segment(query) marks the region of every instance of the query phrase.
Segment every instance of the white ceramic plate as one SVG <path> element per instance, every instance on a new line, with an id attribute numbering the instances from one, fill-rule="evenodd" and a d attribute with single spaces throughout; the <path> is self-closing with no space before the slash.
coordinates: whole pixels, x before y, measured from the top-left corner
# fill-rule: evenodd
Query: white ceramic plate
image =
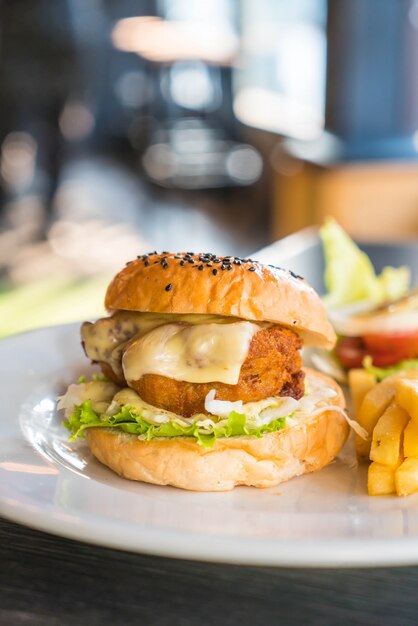
<path id="1" fill-rule="evenodd" d="M 79 342 L 78 324 L 39 330 L 0 341 L 0 514 L 23 524 L 59 535 L 114 548 L 174 557 L 236 563 L 284 566 L 336 566 L 418 564 L 418 497 L 398 498 L 373 498 L 366 496 L 366 473 L 358 470 L 351 454 L 346 451 L 342 458 L 318 473 L 297 478 L 275 488 L 263 490 L 242 487 L 226 493 L 196 493 L 132 482 L 119 478 L 93 458 L 83 443 L 70 444 L 55 409 L 55 398 L 69 382 L 88 370 Z"/>

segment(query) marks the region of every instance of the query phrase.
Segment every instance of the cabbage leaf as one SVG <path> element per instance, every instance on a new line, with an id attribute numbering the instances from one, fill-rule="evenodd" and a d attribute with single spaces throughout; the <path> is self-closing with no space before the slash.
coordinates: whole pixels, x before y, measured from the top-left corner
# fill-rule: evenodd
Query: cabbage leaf
<path id="1" fill-rule="evenodd" d="M 325 269 L 324 278 L 327 291 L 324 301 L 328 308 L 337 308 L 344 305 L 364 300 L 370 301 L 371 304 L 378 304 L 384 301 L 397 299 L 409 290 L 411 278 L 410 270 L 406 265 L 397 268 L 385 267 L 380 275 L 377 275 L 370 259 L 355 243 L 344 230 L 330 217 L 320 230 L 320 236 L 322 241 L 325 261 Z"/>
<path id="2" fill-rule="evenodd" d="M 409 359 L 401 361 L 394 365 L 383 368 L 375 366 L 373 366 L 372 359 L 369 355 L 363 359 L 363 366 L 365 370 L 366 370 L 376 377 L 378 383 L 388 377 L 401 373 L 403 371 L 414 370 L 418 370 L 418 359 Z"/>

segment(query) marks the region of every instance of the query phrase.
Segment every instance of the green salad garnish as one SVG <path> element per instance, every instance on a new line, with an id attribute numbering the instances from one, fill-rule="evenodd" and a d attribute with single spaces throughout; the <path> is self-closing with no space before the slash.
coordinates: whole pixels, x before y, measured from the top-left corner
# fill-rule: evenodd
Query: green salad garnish
<path id="1" fill-rule="evenodd" d="M 377 275 L 372 263 L 368 256 L 364 253 L 337 222 L 332 219 L 328 219 L 320 230 L 320 235 L 322 242 L 325 261 L 325 270 L 324 277 L 327 294 L 323 300 L 328 308 L 336 308 L 359 301 L 366 300 L 376 304 L 397 299 L 407 292 L 410 286 L 410 269 L 405 266 L 394 268 L 389 266 L 384 268 L 381 274 Z"/>
<path id="2" fill-rule="evenodd" d="M 375 366 L 373 364 L 371 356 L 366 356 L 363 361 L 363 367 L 369 372 L 375 376 L 378 382 L 382 381 L 386 378 L 399 373 L 403 371 L 414 370 L 418 370 L 418 359 L 409 359 L 401 361 L 399 363 L 384 368 Z"/>

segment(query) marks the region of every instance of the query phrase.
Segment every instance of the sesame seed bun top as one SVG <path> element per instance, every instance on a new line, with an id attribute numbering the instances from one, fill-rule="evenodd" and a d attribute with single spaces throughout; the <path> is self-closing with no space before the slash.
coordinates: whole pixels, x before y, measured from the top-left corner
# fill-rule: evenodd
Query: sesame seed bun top
<path id="1" fill-rule="evenodd" d="M 306 344 L 332 348 L 336 338 L 319 296 L 302 278 L 287 270 L 261 264 L 251 259 L 241 259 L 237 257 L 218 257 L 212 254 L 153 252 L 139 257 L 125 266 L 110 283 L 105 298 L 105 306 L 109 311 L 120 310 L 174 314 L 210 314 L 235 317 L 251 321 L 265 321 L 291 328 L 300 334 Z"/>

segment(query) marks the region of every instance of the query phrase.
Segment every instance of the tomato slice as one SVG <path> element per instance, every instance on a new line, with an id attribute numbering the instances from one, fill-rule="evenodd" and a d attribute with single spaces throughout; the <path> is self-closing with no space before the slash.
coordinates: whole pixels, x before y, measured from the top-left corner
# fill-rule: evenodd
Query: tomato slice
<path id="1" fill-rule="evenodd" d="M 335 349 L 336 355 L 343 366 L 348 369 L 362 367 L 362 362 L 367 353 L 365 346 L 361 338 L 357 337 L 345 337 L 339 341 Z"/>
<path id="2" fill-rule="evenodd" d="M 363 338 L 364 343 L 371 353 L 387 354 L 391 353 L 395 353 L 400 356 L 399 360 L 417 357 L 418 355 L 418 330 L 414 331 L 408 331 L 389 334 L 373 334 L 365 335 Z"/>
<path id="3" fill-rule="evenodd" d="M 418 357 L 418 331 L 409 331 L 389 334 L 370 334 L 363 337 L 346 337 L 340 340 L 336 348 L 336 354 L 344 367 L 348 369 L 362 366 L 362 361 L 366 355 L 371 355 L 374 366 L 383 367 L 393 365 L 403 360 Z"/>
<path id="4" fill-rule="evenodd" d="M 386 353 L 373 352 L 369 350 L 366 350 L 367 354 L 371 356 L 373 364 L 378 367 L 385 367 L 395 365 L 406 358 L 402 355 L 396 352 Z"/>

